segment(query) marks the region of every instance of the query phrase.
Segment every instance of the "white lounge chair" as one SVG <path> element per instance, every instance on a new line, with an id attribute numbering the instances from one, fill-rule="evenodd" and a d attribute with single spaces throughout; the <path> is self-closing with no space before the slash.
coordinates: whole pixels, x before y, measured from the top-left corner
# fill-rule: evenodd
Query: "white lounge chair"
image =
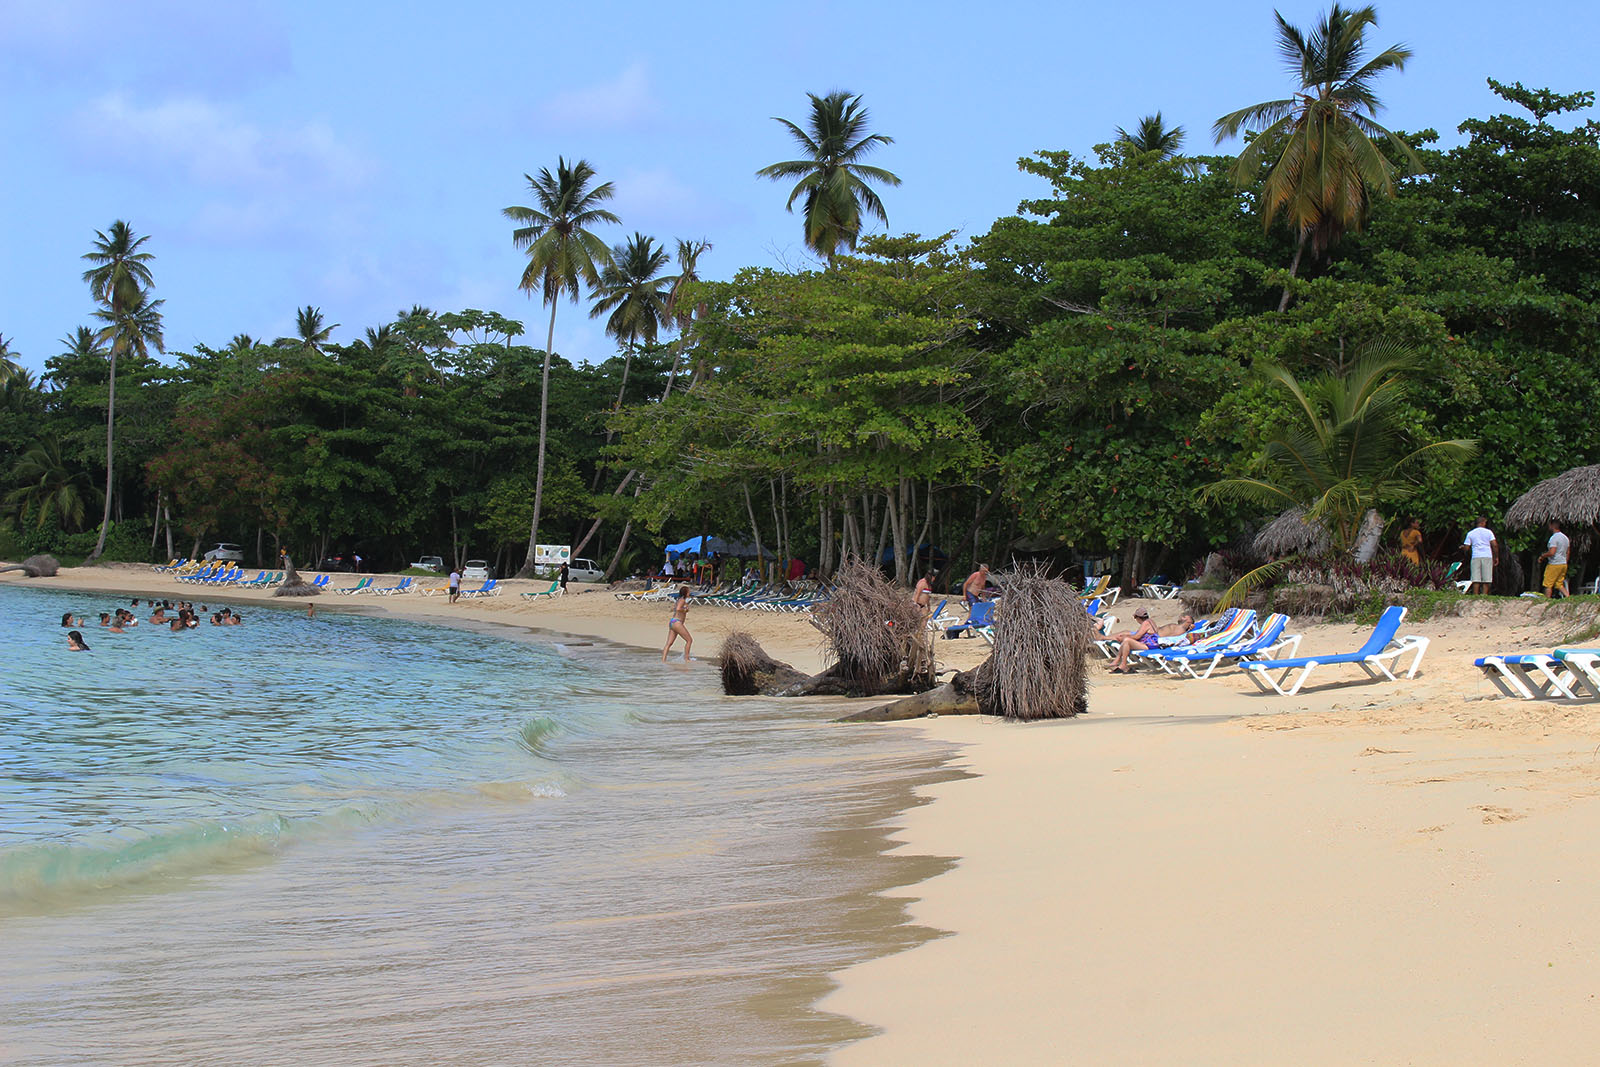
<path id="1" fill-rule="evenodd" d="M 1474 661 L 1490 682 L 1505 696 L 1527 700 L 1546 698 L 1583 699 L 1600 695 L 1600 690 L 1588 683 L 1576 669 L 1576 663 L 1568 667 L 1555 655 L 1547 653 L 1520 653 L 1485 656 Z"/>

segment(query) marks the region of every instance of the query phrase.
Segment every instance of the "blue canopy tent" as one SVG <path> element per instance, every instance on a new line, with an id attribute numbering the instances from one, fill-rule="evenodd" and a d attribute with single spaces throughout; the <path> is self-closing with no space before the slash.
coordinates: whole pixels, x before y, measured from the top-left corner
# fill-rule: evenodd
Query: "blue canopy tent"
<path id="1" fill-rule="evenodd" d="M 697 536 L 680 543 L 666 546 L 666 553 L 669 559 L 675 559 L 684 554 L 701 554 L 714 553 L 719 556 L 752 557 L 757 556 L 757 548 L 752 544 L 731 541 L 715 536 L 705 537 Z M 763 549 L 760 555 L 770 558 L 773 554 Z"/>

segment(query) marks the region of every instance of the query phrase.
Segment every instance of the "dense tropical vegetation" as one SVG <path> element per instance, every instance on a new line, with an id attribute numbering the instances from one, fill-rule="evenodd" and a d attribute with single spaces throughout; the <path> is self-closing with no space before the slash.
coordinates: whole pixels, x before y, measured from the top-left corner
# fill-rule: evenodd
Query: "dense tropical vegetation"
<path id="1" fill-rule="evenodd" d="M 523 343 L 524 324 L 490 312 L 414 307 L 344 337 L 316 306 L 300 309 L 295 336 L 265 342 L 242 335 L 161 360 L 160 302 L 150 295 L 159 242 L 120 223 L 94 238 L 89 276 L 97 320 L 66 335 L 37 381 L 0 344 L 1 555 L 39 550 L 127 559 L 189 554 L 202 539 L 239 540 L 266 561 L 283 544 L 304 558 L 350 549 L 389 565 L 421 552 L 492 557 L 506 574 L 526 565 L 535 542 L 567 542 L 625 572 L 657 558 L 662 544 L 700 533 L 727 534 L 829 571 L 849 555 L 880 559 L 902 582 L 945 558 L 958 574 L 977 559 L 1111 557 L 1125 584 L 1160 571 L 1175 575 L 1293 506 L 1326 521 L 1339 547 L 1350 547 L 1366 515 L 1420 514 L 1437 553 L 1475 513 L 1497 514 L 1535 480 L 1597 458 L 1591 415 L 1600 399 L 1600 122 L 1573 119 L 1594 97 L 1490 82 L 1506 113 L 1461 120 L 1462 143 L 1445 151 L 1432 130 L 1392 132 L 1377 125 L 1376 76 L 1401 70 L 1407 49 L 1366 53 L 1373 12 L 1335 7 L 1307 33 L 1279 21 L 1280 50 L 1294 70 L 1293 95 L 1223 116 L 1215 132 L 1246 137 L 1240 156 L 1188 154 L 1158 113 L 1086 155 L 1047 148 L 1018 162 L 1040 192 L 974 238 L 865 232 L 897 177 L 860 159 L 892 142 L 869 129 L 859 95 L 813 96 L 808 124 L 784 123 L 804 155 L 761 172 L 788 182 L 819 269 L 706 271 L 707 241 L 609 234 L 611 186 L 581 159 L 530 174 L 531 206 L 506 209 L 528 262 L 519 284 L 548 314 L 543 349 Z M 581 367 L 552 351 L 557 304 L 582 298 L 618 344 L 615 358 Z"/>

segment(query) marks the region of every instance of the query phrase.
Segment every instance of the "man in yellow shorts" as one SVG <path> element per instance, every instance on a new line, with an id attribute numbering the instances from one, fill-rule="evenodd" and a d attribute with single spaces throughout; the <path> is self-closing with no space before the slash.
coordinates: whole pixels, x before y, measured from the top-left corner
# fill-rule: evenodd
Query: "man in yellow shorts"
<path id="1" fill-rule="evenodd" d="M 1569 596 L 1566 581 L 1570 548 L 1570 540 L 1561 530 L 1560 521 L 1552 519 L 1548 525 L 1551 532 L 1546 551 L 1539 557 L 1541 561 L 1547 561 L 1543 576 L 1543 591 L 1546 598 L 1553 598 L 1558 588 L 1562 597 Z"/>

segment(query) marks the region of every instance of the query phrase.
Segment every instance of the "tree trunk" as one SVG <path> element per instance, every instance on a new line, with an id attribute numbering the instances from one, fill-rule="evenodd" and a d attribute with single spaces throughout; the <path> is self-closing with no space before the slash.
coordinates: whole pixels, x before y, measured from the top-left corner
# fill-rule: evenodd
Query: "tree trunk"
<path id="1" fill-rule="evenodd" d="M 1353 552 L 1356 561 L 1363 563 L 1370 562 L 1376 553 L 1385 524 L 1375 509 L 1368 509 L 1361 524 Z"/>
<path id="2" fill-rule="evenodd" d="M 624 370 L 618 396 L 613 408 L 613 415 L 619 412 L 624 402 L 626 387 L 629 377 L 634 346 L 630 343 L 625 350 L 625 359 Z M 597 459 L 595 472 L 590 492 L 597 492 L 605 467 L 604 458 Z M 614 430 L 608 426 L 605 438 L 605 443 L 608 447 L 612 442 L 614 437 Z"/>
<path id="3" fill-rule="evenodd" d="M 587 532 L 572 552 L 572 558 L 579 558 L 603 523 L 603 518 L 596 517 Z M 625 476 L 613 492 L 612 496 L 619 496 L 632 479 L 638 474 L 637 470 L 630 470 Z"/>
<path id="4" fill-rule="evenodd" d="M 170 505 L 163 505 L 163 514 L 165 521 L 165 529 L 167 554 L 169 559 L 174 558 L 173 547 L 172 523 L 170 516 Z"/>
<path id="5" fill-rule="evenodd" d="M 153 556 L 160 534 L 161 518 L 162 491 L 158 486 L 158 495 L 155 507 L 152 531 L 152 538 L 150 547 L 151 553 Z"/>
<path id="6" fill-rule="evenodd" d="M 632 523 L 631 519 L 626 522 L 620 537 L 617 547 L 605 573 L 605 578 L 607 582 L 615 581 L 615 573 L 629 540 Z"/>
<path id="7" fill-rule="evenodd" d="M 763 558 L 762 545 L 758 525 L 753 507 L 753 502 L 750 495 L 747 482 L 741 482 L 741 487 L 751 527 L 752 535 L 757 552 L 757 563 L 759 567 Z"/>
<path id="8" fill-rule="evenodd" d="M 542 493 L 545 471 L 548 411 L 548 386 L 553 343 L 553 334 L 558 299 L 551 297 L 551 310 L 542 370 L 538 452 L 537 459 L 535 492 L 527 558 L 515 577 L 527 578 L 533 575 L 536 564 L 539 525 L 542 502 Z"/>
<path id="9" fill-rule="evenodd" d="M 1298 237 L 1296 251 L 1291 263 L 1289 270 L 1291 278 L 1297 277 L 1297 273 L 1307 239 L 1306 231 L 1302 230 Z M 1292 298 L 1292 291 L 1290 286 L 1286 285 L 1283 290 L 1278 309 L 1281 313 L 1286 309 Z"/>
<path id="10" fill-rule="evenodd" d="M 978 537 L 983 523 L 989 512 L 999 500 L 1002 491 L 997 487 L 977 511 L 971 527 L 961 541 L 964 545 L 970 541 L 972 548 L 972 563 L 974 567 L 980 561 Z"/>
<path id="11" fill-rule="evenodd" d="M 85 562 L 97 560 L 103 553 L 111 518 L 113 494 L 113 446 L 116 369 L 119 340 L 113 339 L 110 355 L 110 367 L 106 438 L 106 461 L 107 467 L 103 518 L 95 547 Z"/>

